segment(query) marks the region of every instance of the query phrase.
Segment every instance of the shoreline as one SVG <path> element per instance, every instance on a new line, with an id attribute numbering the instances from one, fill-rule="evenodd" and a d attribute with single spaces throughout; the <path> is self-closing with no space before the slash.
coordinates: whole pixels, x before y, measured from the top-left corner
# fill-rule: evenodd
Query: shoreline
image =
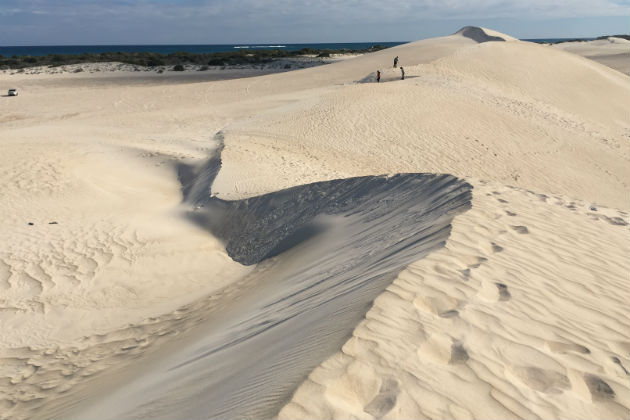
<path id="1" fill-rule="evenodd" d="M 43 66 L 20 69 L 6 69 L 0 70 L 0 76 L 4 75 L 9 77 L 8 81 L 22 77 L 21 82 L 28 84 L 39 81 L 50 80 L 58 80 L 59 85 L 65 85 L 68 80 L 83 81 L 88 85 L 129 85 L 195 83 L 239 79 L 282 73 L 322 66 L 359 57 L 362 54 L 340 54 L 325 58 L 312 56 L 278 59 L 269 63 L 220 66 L 211 66 L 188 64 L 183 66 L 184 71 L 174 71 L 171 66 L 150 67 L 116 62 L 87 63 L 64 65 L 56 67 Z M 6 86 L 6 88 L 20 88 L 19 84 L 15 86 Z"/>

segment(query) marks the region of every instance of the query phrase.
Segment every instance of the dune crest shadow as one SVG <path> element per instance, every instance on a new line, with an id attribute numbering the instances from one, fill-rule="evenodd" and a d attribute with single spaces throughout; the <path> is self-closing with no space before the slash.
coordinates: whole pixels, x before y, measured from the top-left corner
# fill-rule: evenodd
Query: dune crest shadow
<path id="1" fill-rule="evenodd" d="M 211 196 L 211 185 L 220 167 L 221 145 L 214 157 L 198 168 L 182 167 L 180 171 L 185 201 L 190 207 L 188 218 L 223 240 L 230 257 L 244 265 L 258 264 L 249 275 L 249 282 L 218 320 L 212 320 L 198 332 L 197 338 L 166 358 L 156 362 L 150 370 L 80 416 L 86 418 L 272 418 L 312 370 L 341 347 L 370 308 L 372 302 L 405 267 L 444 245 L 450 233 L 452 218 L 471 207 L 472 186 L 451 175 L 421 174 L 399 174 L 392 176 L 369 176 L 312 183 L 242 200 L 228 201 Z"/>

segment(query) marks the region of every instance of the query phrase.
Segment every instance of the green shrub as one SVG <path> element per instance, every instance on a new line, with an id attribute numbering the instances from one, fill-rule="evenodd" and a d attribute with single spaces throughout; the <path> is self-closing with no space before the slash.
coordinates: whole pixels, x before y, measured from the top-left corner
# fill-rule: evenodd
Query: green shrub
<path id="1" fill-rule="evenodd" d="M 156 57 L 151 57 L 147 60 L 146 65 L 149 67 L 153 67 L 162 66 L 166 65 L 166 63 L 163 59 Z"/>
<path id="2" fill-rule="evenodd" d="M 17 69 L 41 65 L 52 67 L 73 64 L 107 62 L 120 62 L 133 65 L 153 67 L 164 66 L 173 66 L 172 71 L 184 71 L 184 64 L 190 63 L 201 66 L 200 70 L 207 66 L 218 66 L 250 64 L 255 65 L 263 65 L 276 59 L 301 56 L 302 55 L 313 55 L 321 57 L 329 57 L 331 53 L 362 53 L 379 50 L 383 46 L 375 45 L 369 49 L 361 50 L 319 50 L 308 47 L 297 51 L 286 51 L 278 49 L 268 50 L 245 50 L 197 54 L 185 52 L 178 52 L 167 54 L 144 52 L 136 52 L 128 53 L 122 52 L 84 53 L 76 55 L 51 54 L 44 56 L 36 57 L 26 56 L 0 57 L 0 68 Z"/>

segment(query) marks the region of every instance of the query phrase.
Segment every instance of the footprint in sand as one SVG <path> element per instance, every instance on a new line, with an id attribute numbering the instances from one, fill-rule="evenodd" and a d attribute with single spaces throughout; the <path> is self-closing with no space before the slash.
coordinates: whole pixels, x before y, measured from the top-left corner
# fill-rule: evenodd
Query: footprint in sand
<path id="1" fill-rule="evenodd" d="M 383 381 L 377 395 L 365 406 L 363 410 L 376 418 L 380 418 L 389 413 L 396 404 L 398 395 L 400 391 L 398 382 L 394 379 L 388 378 Z"/>
<path id="2" fill-rule="evenodd" d="M 479 268 L 482 264 L 488 260 L 488 259 L 484 257 L 474 256 L 463 256 L 462 261 L 468 265 L 466 269 L 459 270 L 462 276 L 464 281 L 468 281 L 471 275 L 471 270 L 474 269 Z M 489 252 L 495 253 L 496 252 L 500 252 L 504 249 L 494 243 L 490 243 L 484 251 Z"/>
<path id="3" fill-rule="evenodd" d="M 486 254 L 492 254 L 500 252 L 501 252 L 505 249 L 503 247 L 494 242 L 484 242 L 479 244 L 480 249 Z"/>
<path id="4" fill-rule="evenodd" d="M 413 304 L 418 310 L 442 317 L 443 318 L 451 318 L 457 316 L 459 312 L 455 309 L 459 306 L 459 300 L 447 295 L 440 296 L 420 296 L 413 300 Z"/>
<path id="5" fill-rule="evenodd" d="M 505 249 L 504 248 L 497 244 L 493 242 L 492 245 L 492 252 L 495 253 L 501 252 Z"/>
<path id="6" fill-rule="evenodd" d="M 502 283 L 498 283 L 484 282 L 480 291 L 479 295 L 486 300 L 494 302 L 503 301 L 507 301 L 511 299 L 511 294 L 509 291 L 508 286 Z"/>
<path id="7" fill-rule="evenodd" d="M 573 353 L 586 354 L 590 354 L 590 350 L 586 347 L 578 344 L 572 343 L 567 343 L 549 340 L 545 342 L 545 347 L 553 353 L 562 354 Z"/>
<path id="8" fill-rule="evenodd" d="M 465 256 L 461 257 L 462 261 L 467 264 L 467 268 L 472 269 L 477 268 L 483 263 L 487 261 L 487 258 L 483 257 L 473 256 Z"/>
<path id="9" fill-rule="evenodd" d="M 506 301 L 510 299 L 511 295 L 508 289 L 507 285 L 506 285 L 502 283 L 495 283 L 496 288 L 497 287 L 499 295 L 499 301 Z"/>
<path id="10" fill-rule="evenodd" d="M 464 348 L 462 343 L 456 340 L 451 346 L 451 358 L 449 363 L 452 364 L 465 363 L 469 358 L 468 352 Z"/>
<path id="11" fill-rule="evenodd" d="M 611 360 L 615 366 L 616 364 L 616 366 L 621 369 L 626 376 L 630 376 L 630 372 L 624 367 L 620 359 L 616 356 L 611 356 Z"/>
<path id="12" fill-rule="evenodd" d="M 437 333 L 430 336 L 420 347 L 417 353 L 420 359 L 423 361 L 427 360 L 437 364 L 450 365 L 466 363 L 469 359 L 469 355 L 461 342 L 453 339 L 449 336 L 444 334 Z"/>
<path id="13" fill-rule="evenodd" d="M 546 369 L 530 366 L 510 366 L 506 371 L 508 377 L 511 376 L 526 386 L 536 391 L 548 394 L 557 394 L 561 393 L 565 390 L 569 389 L 570 385 L 569 379 L 565 375 L 554 370 Z"/>
<path id="14" fill-rule="evenodd" d="M 599 377 L 595 375 L 574 370 L 569 370 L 568 375 L 571 383 L 572 389 L 580 398 L 590 402 L 603 401 L 615 398 L 615 391 L 603 380 Z"/>
<path id="15" fill-rule="evenodd" d="M 504 212 L 509 216 L 515 216 L 518 214 L 507 210 Z"/>
<path id="16" fill-rule="evenodd" d="M 513 230 L 520 234 L 528 234 L 529 232 L 528 228 L 525 226 L 510 226 Z"/>
<path id="17" fill-rule="evenodd" d="M 459 312 L 456 310 L 449 310 L 439 314 L 440 317 L 445 318 L 451 318 L 455 317 L 459 315 Z"/>

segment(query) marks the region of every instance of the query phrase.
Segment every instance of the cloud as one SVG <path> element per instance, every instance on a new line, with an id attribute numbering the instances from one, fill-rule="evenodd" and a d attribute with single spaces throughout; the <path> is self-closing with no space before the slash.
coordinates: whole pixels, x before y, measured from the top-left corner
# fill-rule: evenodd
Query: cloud
<path id="1" fill-rule="evenodd" d="M 236 42 L 260 39 L 290 39 L 297 34 L 323 39 L 328 35 L 348 33 L 364 28 L 395 30 L 397 25 L 408 25 L 438 21 L 467 21 L 497 19 L 530 19 L 534 20 L 607 16 L 627 16 L 630 0 L 528 0 L 478 0 L 474 2 L 459 0 L 399 0 L 395 2 L 380 0 L 106 0 L 0 0 L 0 26 L 13 36 L 26 28 L 37 27 L 44 38 L 56 37 L 55 32 L 83 38 L 87 42 L 124 42 L 124 37 L 130 42 L 192 42 Z M 0 34 L 0 44 L 11 43 Z M 25 33 L 23 37 L 35 39 L 35 34 Z M 392 34 L 389 39 L 401 39 Z"/>
<path id="2" fill-rule="evenodd" d="M 157 16 L 179 19 L 183 18 L 200 19 L 215 17 L 248 19 L 270 17 L 279 19 L 284 16 L 301 20 L 309 18 L 329 19 L 348 22 L 385 19 L 447 19 L 472 17 L 495 18 L 518 17 L 553 18 L 587 16 L 627 16 L 630 0 L 531 0 L 525 2 L 521 0 L 478 0 L 474 2 L 459 0 L 399 0 L 395 2 L 378 0 L 178 0 L 9 0 L 1 0 L 0 15 L 37 13 L 60 17 L 67 16 L 133 16 L 140 19 L 150 19 Z"/>

